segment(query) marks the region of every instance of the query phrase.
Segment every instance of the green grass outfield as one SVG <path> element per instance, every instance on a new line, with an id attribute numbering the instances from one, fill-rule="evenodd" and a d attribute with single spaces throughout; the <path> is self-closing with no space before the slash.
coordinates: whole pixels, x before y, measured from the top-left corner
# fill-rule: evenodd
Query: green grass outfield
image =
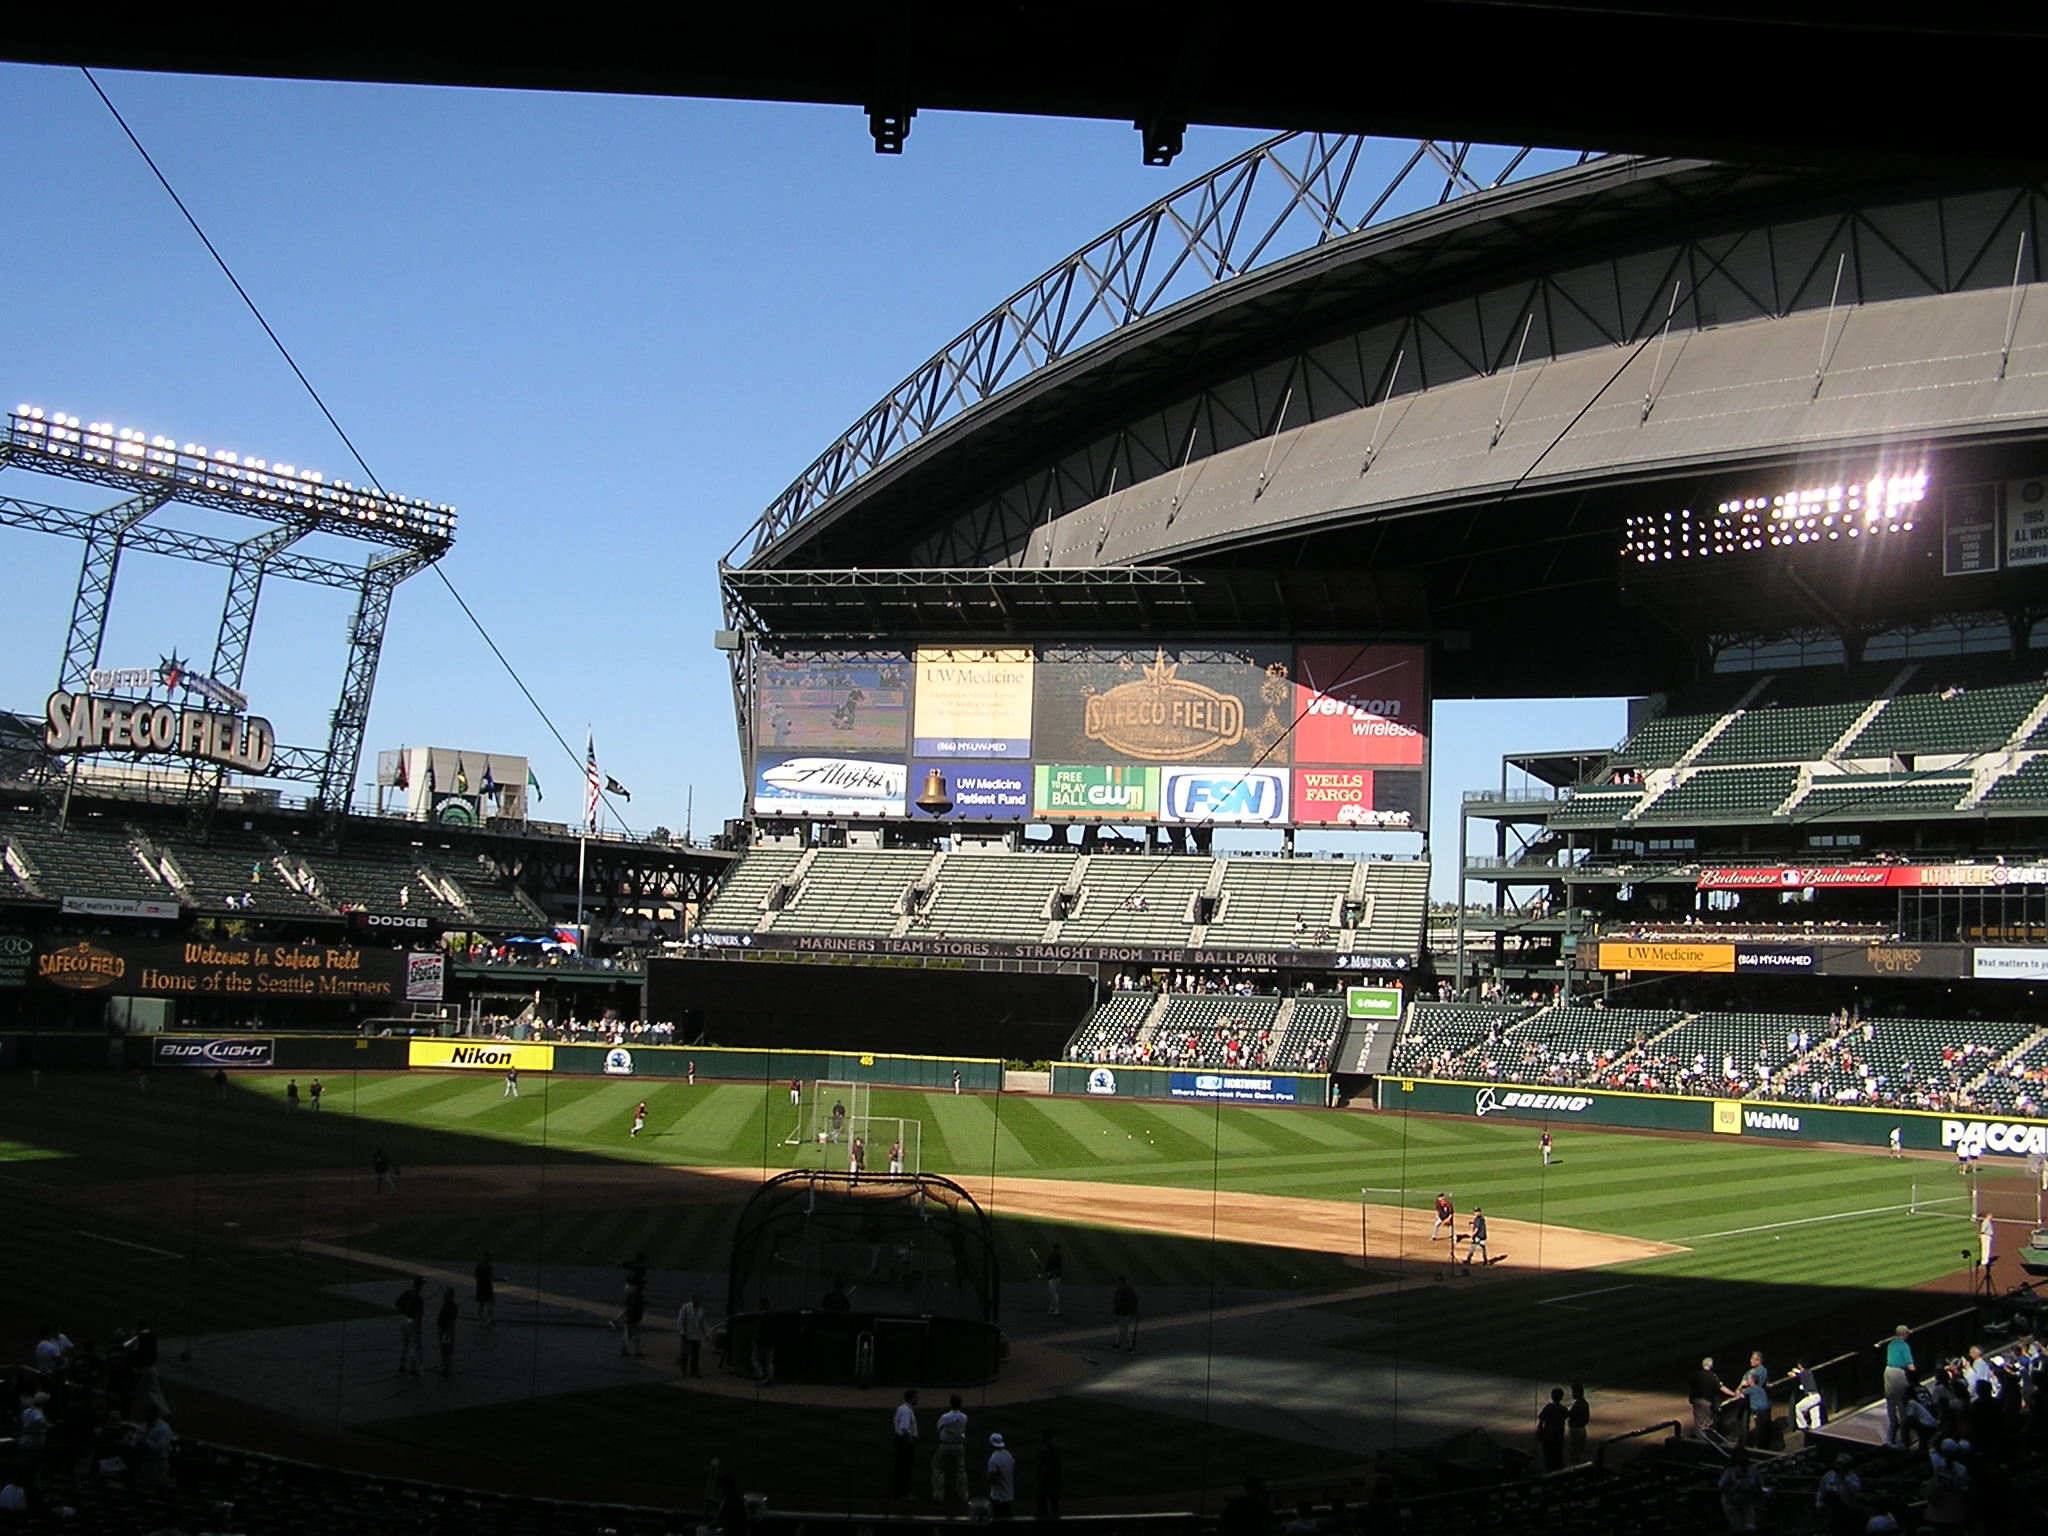
<path id="1" fill-rule="evenodd" d="M 1535 1125 L 1374 1113 L 877 1090 L 871 1113 L 921 1120 L 925 1172 L 1079 1179 L 1259 1192 L 1353 1202 L 1363 1186 L 1411 1191 L 1405 1203 L 1424 1206 L 1439 1188 L 1454 1192 L 1462 1209 L 1686 1244 L 1693 1252 L 1652 1262 L 1654 1269 L 1691 1278 L 1807 1282 L 1820 1276 L 1874 1290 L 1912 1286 L 1956 1270 L 1960 1223 L 1906 1214 L 1916 1183 L 1923 1198 L 1961 1194 L 1961 1180 L 1945 1163 L 1731 1138 L 1699 1139 L 1558 1127 L 1555 1164 L 1541 1165 Z M 222 1105 L 199 1077 L 159 1073 L 146 1093 L 125 1075 L 47 1075 L 39 1096 L 21 1072 L 0 1077 L 0 1171 L 15 1188 L 187 1172 L 363 1171 L 378 1146 L 403 1165 L 532 1163 L 544 1159 L 787 1169 L 796 1163 L 786 1086 L 526 1077 L 520 1099 L 505 1099 L 497 1076 L 418 1072 L 326 1077 L 326 1110 L 286 1117 L 281 1074 L 241 1074 Z M 632 1108 L 646 1098 L 648 1126 L 637 1140 L 629 1135 Z"/>
<path id="2" fill-rule="evenodd" d="M 1377 1113 L 876 1090 L 870 1111 L 922 1122 L 924 1170 L 1261 1192 L 1355 1204 L 1367 1185 L 1424 1208 L 1439 1188 L 1497 1215 L 1682 1243 L 1687 1252 L 1591 1271 L 1462 1276 L 1319 1307 L 1339 1322 L 1335 1345 L 1406 1363 L 1672 1393 L 1703 1352 L 1733 1372 L 1755 1347 L 1777 1366 L 1864 1347 L 1898 1321 L 1923 1322 L 1951 1309 L 1955 1298 L 1904 1293 L 1956 1271 L 1972 1235 L 1966 1222 L 1907 1212 L 1915 1190 L 1966 1211 L 1961 1178 L 1944 1162 L 1770 1142 L 1558 1127 L 1555 1164 L 1541 1165 L 1537 1124 Z M 702 1165 L 779 1171 L 795 1163 L 787 1086 L 526 1076 L 519 1100 L 505 1099 L 499 1076 L 428 1072 L 326 1076 L 326 1109 L 287 1116 L 281 1074 L 239 1074 L 223 1103 L 202 1075 L 46 1074 L 40 1093 L 20 1071 L 0 1075 L 0 1222 L 10 1234 L 9 1285 L 0 1288 L 0 1336 L 22 1351 L 45 1316 L 83 1337 L 145 1312 L 169 1335 L 389 1314 L 340 1293 L 341 1281 L 382 1277 L 414 1260 L 465 1268 L 486 1245 L 506 1261 L 575 1267 L 644 1248 L 656 1269 L 722 1272 L 744 1183 L 713 1189 L 701 1206 L 614 1190 L 603 1202 L 520 1194 L 426 1216 L 415 1201 L 375 1201 L 367 1177 L 374 1148 L 417 1172 L 437 1166 Z M 872 1426 L 764 1398 L 738 1412 L 650 1384 L 548 1398 L 549 1465 L 672 1481 L 693 1494 L 707 1453 L 758 1460 L 775 1447 L 823 1444 Z M 1012 1218 L 996 1210 L 1007 1305 L 1035 1309 L 1033 1251 L 1060 1240 L 1074 1297 L 1127 1273 L 1149 1298 L 1172 1289 L 1180 1298 L 1355 1289 L 1362 1277 L 1342 1256 Z M 193 1174 L 265 1176 L 289 1215 L 291 1174 L 352 1178 L 350 1263 L 252 1244 L 211 1197 L 137 1206 L 133 1181 Z M 1007 1417 L 1020 1430 L 1055 1420 L 1085 1440 L 1122 1434 L 1133 1455 L 1105 1458 L 1087 1482 L 1104 1495 L 1183 1485 L 1214 1451 L 1206 1426 L 1062 1397 Z M 537 1404 L 522 1402 L 380 1422 L 372 1432 L 447 1455 L 451 1469 L 490 1464 L 524 1440 Z M 1307 1474 L 1333 1464 L 1334 1451 L 1278 1437 L 1232 1447 L 1271 1469 Z M 843 1459 L 819 1458 L 802 1486 L 827 1495 L 880 1453 L 856 1439 Z M 629 1137 L 632 1108 L 645 1097 L 650 1119 L 641 1138 Z"/>

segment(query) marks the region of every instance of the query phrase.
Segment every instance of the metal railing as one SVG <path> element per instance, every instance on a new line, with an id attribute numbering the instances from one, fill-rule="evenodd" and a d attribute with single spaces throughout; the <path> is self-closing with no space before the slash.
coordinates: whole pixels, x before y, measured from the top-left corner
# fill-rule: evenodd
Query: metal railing
<path id="1" fill-rule="evenodd" d="M 1674 1419 L 1660 1422 L 1602 1440 L 1595 1449 L 1592 1465 L 1596 1470 L 1604 1471 L 1606 1454 L 1610 1447 L 1649 1436 L 1668 1429 L 1674 1439 L 1683 1433 L 1683 1427 L 1679 1420 Z"/>

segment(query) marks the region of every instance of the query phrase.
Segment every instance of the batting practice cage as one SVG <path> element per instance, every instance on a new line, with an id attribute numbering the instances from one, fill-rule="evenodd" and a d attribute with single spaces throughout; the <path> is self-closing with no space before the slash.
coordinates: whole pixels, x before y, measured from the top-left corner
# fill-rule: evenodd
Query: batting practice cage
<path id="1" fill-rule="evenodd" d="M 1004 1351 L 998 1327 L 1000 1278 L 989 1219 L 965 1189 L 943 1177 L 909 1174 L 850 1177 L 844 1173 L 797 1170 L 772 1178 L 751 1197 L 738 1218 L 729 1278 L 725 1364 L 737 1374 L 794 1382 L 973 1385 L 993 1379 Z"/>

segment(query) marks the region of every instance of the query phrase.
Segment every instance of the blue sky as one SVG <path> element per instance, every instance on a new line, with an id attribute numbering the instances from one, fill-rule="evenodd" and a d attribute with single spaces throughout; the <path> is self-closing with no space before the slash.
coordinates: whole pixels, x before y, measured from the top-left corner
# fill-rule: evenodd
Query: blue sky
<path id="1" fill-rule="evenodd" d="M 1004 295 L 1141 206 L 1253 141 L 1247 134 L 1195 130 L 1176 169 L 1146 169 L 1130 128 L 1044 119 L 920 115 L 902 158 L 874 156 L 861 114 L 841 109 L 106 74 L 103 82 L 388 488 L 458 507 L 461 531 L 446 568 L 577 749 L 592 724 L 604 768 L 633 789 L 632 824 L 681 826 L 692 786 L 699 833 L 740 809 L 729 687 L 709 636 L 718 623 L 714 564 L 766 503 L 875 398 Z M 0 230 L 11 301 L 0 369 L 4 397 L 361 480 L 342 447 L 77 71 L 0 65 L 0 133 L 16 149 Z M 575 771 L 431 576 L 399 589 L 365 747 L 430 744 L 529 754 L 548 793 L 538 815 L 573 820 Z M 289 742 L 319 743 L 339 684 L 348 606 L 340 594 L 276 584 L 266 591 L 246 684 Z M 1435 815 L 1449 852 L 1459 789 L 1497 779 L 1500 751 L 1613 741 L 1623 728 L 1618 701 L 1439 705 Z M 7 573 L 0 703 L 34 711 L 52 684 L 77 570 L 77 545 L 0 528 Z M 219 608 L 218 574 L 139 557 L 124 565 L 107 664 L 148 664 L 166 650 L 209 655 Z M 8 473 L 0 492 L 90 506 L 91 491 Z"/>

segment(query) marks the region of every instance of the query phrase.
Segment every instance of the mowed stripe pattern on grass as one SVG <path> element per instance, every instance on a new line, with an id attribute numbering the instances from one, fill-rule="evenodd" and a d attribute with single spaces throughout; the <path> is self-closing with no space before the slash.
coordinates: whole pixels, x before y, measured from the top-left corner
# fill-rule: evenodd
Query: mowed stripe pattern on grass
<path id="1" fill-rule="evenodd" d="M 1555 1165 L 1541 1165 L 1537 1124 L 1382 1114 L 877 1089 L 872 1113 L 921 1120 L 925 1171 L 981 1178 L 988 1173 L 1253 1191 L 1356 1203 L 1364 1186 L 1406 1189 L 1374 1200 L 1423 1206 L 1442 1188 L 1462 1209 L 1678 1243 L 1701 1233 L 1909 1203 L 1915 1183 L 1947 1194 L 1961 1181 L 1937 1163 L 1734 1138 L 1707 1140 L 1588 1130 L 1559 1122 Z M 524 1077 L 521 1099 L 505 1099 L 498 1076 L 433 1073 L 327 1076 L 327 1107 L 320 1115 L 283 1113 L 283 1074 L 239 1074 L 224 1105 L 201 1077 L 159 1073 L 146 1094 L 114 1074 L 45 1075 L 45 1093 L 33 1096 L 19 1073 L 0 1078 L 0 1103 L 21 1170 L 44 1182 L 189 1173 L 329 1171 L 364 1177 L 374 1147 L 404 1165 L 526 1163 L 541 1157 L 762 1168 L 764 1175 L 794 1165 L 797 1149 L 783 1144 L 792 1120 L 784 1085 Z M 1803 1273 L 1815 1254 L 1884 1285 L 1926 1281 L 1955 1268 L 1951 1223 L 1910 1217 L 1902 1235 L 1867 1220 L 1801 1231 L 1794 1241 L 1719 1239 L 1702 1245 L 1689 1274 Z M 630 1138 L 631 1109 L 644 1096 L 650 1104 L 649 1132 Z"/>

